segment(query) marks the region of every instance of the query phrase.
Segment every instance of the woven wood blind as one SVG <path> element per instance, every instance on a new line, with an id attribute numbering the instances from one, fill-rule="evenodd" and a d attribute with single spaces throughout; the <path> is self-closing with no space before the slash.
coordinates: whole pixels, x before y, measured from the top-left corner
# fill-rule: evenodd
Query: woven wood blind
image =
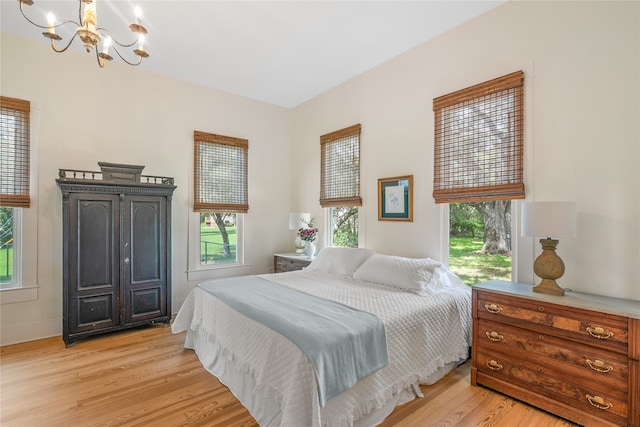
<path id="1" fill-rule="evenodd" d="M 26 208 L 30 207 L 30 102 L 18 99 L 0 96 L 0 207 L 15 207 Z"/>
<path id="2" fill-rule="evenodd" d="M 434 182 L 433 197 L 437 203 L 449 203 L 514 199 L 524 198 L 523 165 L 523 92 L 524 72 L 518 71 L 502 77 L 433 99 L 435 118 Z"/>
<path id="3" fill-rule="evenodd" d="M 360 196 L 360 141 L 361 125 L 357 124 L 344 129 L 324 135 L 320 137 L 321 151 L 321 176 L 320 203 L 322 207 L 335 207 L 362 206 L 362 200 Z"/>
<path id="4" fill-rule="evenodd" d="M 194 212 L 248 213 L 248 140 L 194 131 L 194 163 Z"/>

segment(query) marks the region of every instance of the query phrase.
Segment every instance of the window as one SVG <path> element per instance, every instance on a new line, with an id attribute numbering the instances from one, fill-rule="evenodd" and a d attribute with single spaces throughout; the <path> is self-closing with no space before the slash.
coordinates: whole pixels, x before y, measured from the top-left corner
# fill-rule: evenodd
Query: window
<path id="1" fill-rule="evenodd" d="M 248 140 L 194 131 L 194 212 L 198 213 L 197 229 L 198 243 L 198 264 L 195 268 L 208 268 L 242 263 L 241 237 L 242 221 L 242 213 L 248 212 L 247 170 L 248 166 Z"/>
<path id="2" fill-rule="evenodd" d="M 321 178 L 320 201 L 321 206 L 329 208 L 329 245 L 338 246 L 358 247 L 358 206 L 362 206 L 362 200 L 360 196 L 360 141 L 361 125 L 357 124 L 344 129 L 321 136 Z"/>
<path id="3" fill-rule="evenodd" d="M 0 287 L 16 287 L 20 286 L 20 244 L 21 240 L 20 231 L 20 221 L 22 210 L 18 208 L 0 207 Z"/>
<path id="4" fill-rule="evenodd" d="M 0 285 L 3 289 L 18 288 L 22 286 L 22 258 L 21 254 L 22 232 L 21 221 L 23 208 L 30 208 L 30 102 L 1 96 L 0 101 L 0 270 Z"/>
<path id="5" fill-rule="evenodd" d="M 331 229 L 329 245 L 332 246 L 358 247 L 358 207 L 352 206 L 354 207 L 335 207 L 329 208 L 329 231 Z"/>
<path id="6" fill-rule="evenodd" d="M 237 214 L 231 213 L 208 212 L 206 213 L 200 213 L 200 265 L 208 265 L 224 263 L 237 263 Z"/>
<path id="7" fill-rule="evenodd" d="M 437 203 L 452 203 L 449 207 L 449 266 L 469 285 L 492 278 L 507 278 L 511 273 L 512 260 L 511 255 L 511 200 L 524 198 L 523 167 L 523 71 L 514 73 L 434 99 L 433 105 L 435 115 L 434 184 L 433 197 Z"/>
<path id="8" fill-rule="evenodd" d="M 470 285 L 496 279 L 510 281 L 512 276 L 512 257 L 511 234 L 512 226 L 511 215 L 512 207 L 511 200 L 496 200 L 495 201 L 464 203 L 453 203 L 449 205 L 449 268 L 460 277 L 465 284 Z"/>

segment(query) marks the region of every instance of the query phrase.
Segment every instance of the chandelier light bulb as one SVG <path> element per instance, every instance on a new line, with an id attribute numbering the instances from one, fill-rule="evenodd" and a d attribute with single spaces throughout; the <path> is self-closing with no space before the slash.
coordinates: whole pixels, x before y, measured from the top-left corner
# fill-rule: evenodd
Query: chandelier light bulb
<path id="1" fill-rule="evenodd" d="M 140 51 L 144 51 L 145 35 L 141 33 L 138 36 L 138 48 Z"/>
<path id="2" fill-rule="evenodd" d="M 102 52 L 106 55 L 108 55 L 108 51 L 110 46 L 111 46 L 112 41 L 111 37 L 107 36 L 108 37 L 104 38 Z"/>
<path id="3" fill-rule="evenodd" d="M 55 28 L 54 24 L 55 20 L 55 17 L 53 13 L 49 12 L 47 15 L 48 31 L 51 34 L 55 34 Z"/>
<path id="4" fill-rule="evenodd" d="M 135 17 L 135 23 L 139 25 L 140 25 L 141 21 L 141 14 L 142 16 L 141 8 L 138 6 L 137 5 L 134 9 Z"/>

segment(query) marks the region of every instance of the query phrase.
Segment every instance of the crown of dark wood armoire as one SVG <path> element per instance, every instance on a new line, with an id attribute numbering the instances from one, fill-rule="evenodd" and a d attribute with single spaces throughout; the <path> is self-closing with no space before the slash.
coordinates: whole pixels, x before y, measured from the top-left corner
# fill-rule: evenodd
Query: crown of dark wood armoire
<path id="1" fill-rule="evenodd" d="M 159 322 L 169 323 L 171 316 L 171 199 L 175 187 L 173 178 L 141 175 L 143 166 L 99 162 L 100 171 L 88 171 L 60 169 L 57 184 L 62 192 L 63 210 L 63 339 L 66 345 L 89 336 Z"/>

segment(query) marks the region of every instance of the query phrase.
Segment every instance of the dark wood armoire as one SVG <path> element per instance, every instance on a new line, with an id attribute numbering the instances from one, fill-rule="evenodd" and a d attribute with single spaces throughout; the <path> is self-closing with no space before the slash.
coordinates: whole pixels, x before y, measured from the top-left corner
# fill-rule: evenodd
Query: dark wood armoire
<path id="1" fill-rule="evenodd" d="M 76 340 L 93 335 L 159 322 L 169 323 L 171 316 L 171 199 L 175 187 L 173 178 L 141 175 L 143 166 L 99 162 L 100 171 L 88 171 L 60 169 L 57 184 L 62 192 L 63 228 L 62 238 L 63 260 L 63 340 L 67 346 Z"/>

